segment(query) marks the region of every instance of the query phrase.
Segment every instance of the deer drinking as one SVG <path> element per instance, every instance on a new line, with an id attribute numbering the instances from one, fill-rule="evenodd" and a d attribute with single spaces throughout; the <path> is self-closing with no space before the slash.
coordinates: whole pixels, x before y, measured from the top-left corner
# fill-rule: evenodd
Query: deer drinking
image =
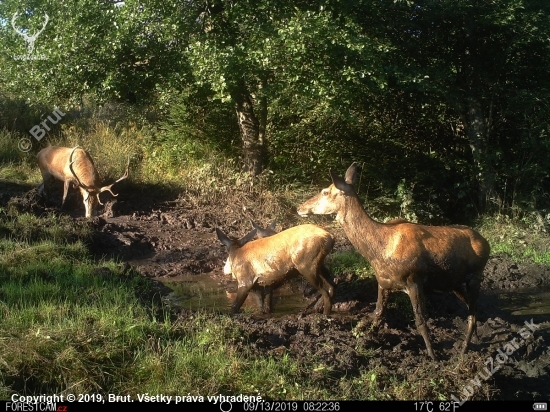
<path id="1" fill-rule="evenodd" d="M 238 284 L 237 296 L 232 306 L 232 313 L 237 313 L 251 290 L 255 293 L 262 293 L 262 288 L 268 288 L 268 293 L 298 271 L 305 278 L 322 294 L 325 315 L 331 314 L 333 287 L 328 280 L 330 277 L 324 263 L 324 259 L 332 250 L 334 243 L 333 236 L 318 226 L 308 224 L 294 227 L 268 237 L 252 240 L 256 234 L 256 228 L 242 238 L 237 240 L 230 239 L 220 229 L 216 229 L 218 238 L 227 248 L 229 255 L 223 270 L 226 275 L 232 274 L 237 280 Z M 262 305 L 264 310 L 271 307 Z"/>
<path id="2" fill-rule="evenodd" d="M 38 164 L 43 178 L 43 182 L 38 188 L 39 194 L 43 194 L 46 199 L 48 198 L 48 187 L 52 180 L 56 179 L 64 182 L 64 188 L 61 208 L 63 208 L 70 185 L 76 186 L 80 191 L 83 198 L 85 209 L 85 215 L 87 218 L 92 217 L 97 204 L 103 205 L 98 197 L 100 193 L 107 191 L 116 197 L 118 195 L 113 193 L 111 189 L 113 185 L 127 178 L 129 170 L 129 159 L 124 175 L 113 183 L 106 186 L 101 186 L 99 182 L 99 176 L 91 156 L 84 150 L 78 146 L 72 148 L 51 146 L 43 149 L 38 153 L 37 158 Z"/>

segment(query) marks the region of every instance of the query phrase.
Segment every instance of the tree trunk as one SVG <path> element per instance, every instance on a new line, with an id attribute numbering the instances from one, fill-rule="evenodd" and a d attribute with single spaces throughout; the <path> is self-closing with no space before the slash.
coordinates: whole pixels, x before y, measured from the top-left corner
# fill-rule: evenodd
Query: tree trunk
<path id="1" fill-rule="evenodd" d="M 479 187 L 479 192 L 478 201 L 481 211 L 485 209 L 488 202 L 495 199 L 495 189 L 494 191 L 495 177 L 490 155 L 488 152 L 487 133 L 484 115 L 481 106 L 477 101 L 470 99 L 468 103 L 466 122 L 464 122 L 478 177 Z"/>
<path id="2" fill-rule="evenodd" d="M 250 94 L 244 85 L 238 92 L 234 94 L 235 107 L 242 140 L 243 165 L 243 169 L 255 176 L 262 172 L 265 153 L 265 127 L 264 110 L 263 106 L 265 102 L 260 101 L 260 122 L 254 112 L 253 102 Z M 267 116 L 267 110 L 265 110 L 265 119 Z"/>
<path id="3" fill-rule="evenodd" d="M 259 117 L 259 141 L 262 142 L 262 161 L 265 161 L 265 157 L 267 152 L 267 146 L 266 131 L 268 110 L 267 107 L 267 99 L 262 94 L 258 100 L 260 116 Z"/>

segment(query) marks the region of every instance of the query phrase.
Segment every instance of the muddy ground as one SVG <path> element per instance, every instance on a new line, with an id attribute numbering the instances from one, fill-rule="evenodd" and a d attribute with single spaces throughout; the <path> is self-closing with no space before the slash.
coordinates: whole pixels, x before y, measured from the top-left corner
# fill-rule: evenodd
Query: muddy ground
<path id="1" fill-rule="evenodd" d="M 374 371 L 381 376 L 393 376 L 419 385 L 419 393 L 432 393 L 434 398 L 447 399 L 451 393 L 464 400 L 473 387 L 476 393 L 469 399 L 550 399 L 550 315 L 528 312 L 518 313 L 507 309 L 502 299 L 503 293 L 512 299 L 515 293 L 531 288 L 533 292 L 550 291 L 550 268 L 533 264 L 520 264 L 505 256 L 491 256 L 486 268 L 478 305 L 478 340 L 473 340 L 470 351 L 458 363 L 459 349 L 466 330 L 466 307 L 452 295 L 429 295 L 427 306 L 432 344 L 439 359 L 436 363 L 428 358 L 423 340 L 416 331 L 412 309 L 407 305 L 408 297 L 401 292 L 393 293 L 385 321 L 376 333 L 369 328 L 369 316 L 374 310 L 376 299 L 376 283 L 375 279 L 359 280 L 350 275 L 340 276 L 334 299 L 333 316 L 326 317 L 317 313 L 316 293 L 299 281 L 298 285 L 304 296 L 304 309 L 290 315 L 278 316 L 262 316 L 254 311 L 236 315 L 235 319 L 249 336 L 248 345 L 261 354 L 280 356 L 287 353 L 298 359 L 315 356 L 331 367 L 328 379 L 337 379 L 342 376 L 360 376 L 361 372 Z M 156 189 L 124 186 L 118 199 L 108 201 L 92 221 L 95 233 L 91 248 L 96 257 L 108 256 L 127 262 L 140 273 L 156 282 L 186 274 L 209 274 L 217 279 L 221 288 L 234 292 L 235 284 L 221 274 L 226 252 L 214 233 L 217 226 L 232 236 L 243 236 L 250 226 L 241 214 L 216 206 L 197 206 L 180 195 Z M 60 203 L 45 206 L 37 198 L 35 189 L 0 183 L 0 205 L 38 214 L 56 211 Z M 353 250 L 340 227 L 325 220 L 328 229 L 337 239 L 335 250 Z M 75 218 L 81 218 L 84 212 L 80 197 L 76 195 L 69 198 L 67 208 Z M 171 290 L 161 282 L 157 284 L 159 293 L 166 294 Z M 532 325 L 533 333 L 525 340 L 527 328 L 526 321 Z M 508 345 L 514 338 L 522 344 L 516 349 Z M 177 316 L 189 316 L 189 311 L 180 310 Z M 504 362 L 499 350 L 510 354 Z M 295 222 L 287 223 L 283 227 L 303 222 L 297 218 Z M 357 329 L 357 324 L 364 319 L 364 327 Z"/>

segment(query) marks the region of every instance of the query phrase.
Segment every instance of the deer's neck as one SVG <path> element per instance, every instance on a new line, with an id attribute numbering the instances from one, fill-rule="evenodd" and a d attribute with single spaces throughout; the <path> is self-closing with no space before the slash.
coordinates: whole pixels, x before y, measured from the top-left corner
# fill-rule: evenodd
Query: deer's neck
<path id="1" fill-rule="evenodd" d="M 345 202 L 345 207 L 337 215 L 336 219 L 342 226 L 348 238 L 353 245 L 363 257 L 370 261 L 375 260 L 379 257 L 385 245 L 385 241 L 384 224 L 375 221 L 365 211 L 358 197 L 354 196 L 347 196 Z"/>

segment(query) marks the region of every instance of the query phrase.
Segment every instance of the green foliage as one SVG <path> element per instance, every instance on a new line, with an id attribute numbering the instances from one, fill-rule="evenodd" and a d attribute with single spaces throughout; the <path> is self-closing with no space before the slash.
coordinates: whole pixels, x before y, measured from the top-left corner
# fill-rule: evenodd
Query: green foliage
<path id="1" fill-rule="evenodd" d="M 8 130 L 16 142 L 57 106 L 78 116 L 86 118 L 83 107 L 114 101 L 131 103 L 140 109 L 126 112 L 137 129 L 125 136 L 140 134 L 143 152 L 133 151 L 146 167 L 154 170 L 148 178 L 177 177 L 179 167 L 215 151 L 236 164 L 240 145 L 234 105 L 241 92 L 249 95 L 256 118 L 261 118 L 260 101 L 268 103 L 265 142 L 269 153 L 267 166 L 282 184 L 301 182 L 326 183 L 328 169 L 343 171 L 353 160 L 364 164 L 361 181 L 369 199 L 388 199 L 386 214 L 431 223 L 468 223 L 485 209 L 513 217 L 550 206 L 549 74 L 549 4 L 540 0 L 436 2 L 327 1 L 322 3 L 277 1 L 199 2 L 125 1 L 123 5 L 89 0 L 4 0 L 0 5 L 0 33 L 5 51 L 0 57 L 0 130 Z M 27 53 L 27 42 L 11 28 L 11 17 L 18 11 L 17 26 L 34 34 L 42 27 L 46 11 L 50 20 L 36 40 L 33 55 L 46 59 L 14 59 Z M 16 152 L 1 151 L 0 155 L 17 163 Z M 103 124 L 111 126 L 125 123 L 111 117 Z M 62 124 L 48 139 L 61 135 Z M 103 110 L 115 118 L 116 112 Z"/>
<path id="2" fill-rule="evenodd" d="M 188 18 L 192 18 L 181 5 L 178 13 L 165 7 L 163 2 L 148 2 L 147 6 L 135 0 L 125 1 L 123 7 L 117 7 L 115 3 L 87 0 L 69 1 L 31 0 L 23 2 L 12 0 L 1 2 L 0 17 L 5 24 L 0 25 L 0 35 L 5 39 L 6 53 L 0 56 L 0 78 L 11 93 L 30 97 L 32 102 L 43 101 L 57 103 L 61 100 L 79 103 L 85 94 L 93 93 L 98 100 L 115 99 L 119 101 L 147 102 L 156 91 L 157 83 L 164 82 L 174 85 L 182 82 L 188 70 L 181 55 L 187 44 L 177 35 L 188 30 Z M 37 38 L 33 55 L 30 59 L 14 59 L 14 56 L 26 55 L 26 44 L 8 23 L 15 12 L 19 13 L 18 26 L 33 33 L 37 32 L 44 22 L 44 13 L 48 13 L 49 21 L 43 32 Z"/>
<path id="3" fill-rule="evenodd" d="M 212 94 L 204 89 L 192 94 L 186 93 L 175 95 L 170 101 L 166 118 L 160 124 L 160 132 L 151 143 L 155 149 L 162 151 L 167 158 L 168 168 L 186 167 L 200 163 L 214 151 L 225 152 L 229 157 L 234 157 L 234 140 L 238 139 L 238 129 L 234 117 L 234 112 L 217 100 L 212 100 Z"/>
<path id="4" fill-rule="evenodd" d="M 355 250 L 351 251 L 341 252 L 336 252 L 331 255 L 327 261 L 330 269 L 335 276 L 340 276 L 351 273 L 359 278 L 372 277 L 374 273 L 368 262 L 357 252 Z"/>
<path id="5" fill-rule="evenodd" d="M 413 222 L 418 222 L 417 217 L 414 211 L 411 211 L 411 207 L 413 203 L 413 198 L 412 189 L 414 188 L 414 184 L 408 187 L 404 178 L 398 185 L 396 195 L 400 202 L 401 214 L 406 220 Z"/>

